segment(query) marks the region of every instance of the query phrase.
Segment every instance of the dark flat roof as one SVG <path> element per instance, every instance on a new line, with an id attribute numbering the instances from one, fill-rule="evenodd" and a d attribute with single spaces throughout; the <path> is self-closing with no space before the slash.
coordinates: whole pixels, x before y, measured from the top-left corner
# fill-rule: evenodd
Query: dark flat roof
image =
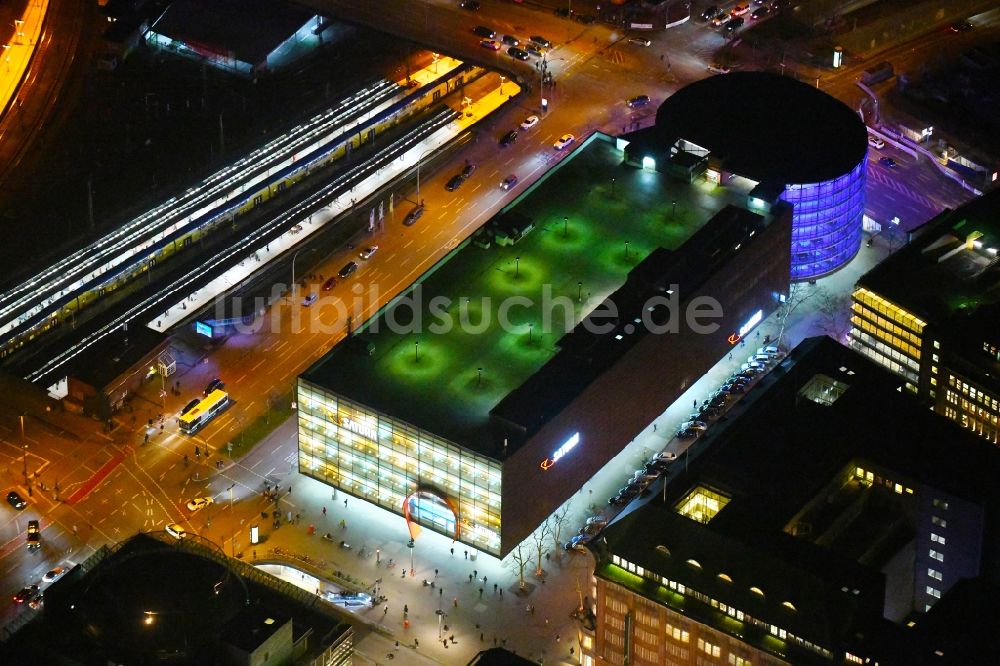
<path id="1" fill-rule="evenodd" d="M 945 211 L 919 229 L 919 235 L 906 247 L 898 251 L 860 278 L 857 284 L 875 292 L 926 321 L 953 325 L 965 321 L 995 331 L 998 324 L 996 307 L 1000 302 L 1000 262 L 996 261 L 1000 248 L 1000 190 L 994 190 L 956 209 Z M 980 249 L 964 250 L 966 239 L 973 233 L 982 234 Z M 990 312 L 989 316 L 974 318 L 976 311 Z"/>
<path id="2" fill-rule="evenodd" d="M 784 531 L 850 465 L 871 463 L 898 475 L 899 481 L 925 484 L 973 502 L 997 504 L 1000 450 L 897 391 L 901 381 L 886 370 L 829 338 L 819 337 L 804 341 L 689 449 L 687 462 L 673 467 L 662 503 L 659 494 L 608 527 L 594 549 L 621 557 L 806 638 L 830 649 L 846 637 L 843 631 L 855 617 L 873 619 L 881 615 L 885 582 L 877 567 L 864 566 L 834 548 L 818 545 Z M 729 502 L 705 525 L 680 515 L 673 508 L 698 486 L 730 497 Z M 849 386 L 830 406 L 803 397 L 801 389 L 821 374 Z M 623 582 L 642 594 L 660 594 L 654 584 L 637 578 Z M 598 572 L 608 578 L 623 577 L 604 557 Z M 763 598 L 748 591 L 753 584 L 765 592 Z M 791 613 L 780 604 L 789 600 L 798 610 Z M 717 578 L 720 572 L 732 577 L 732 585 Z M 669 550 L 669 557 L 656 549 L 661 544 Z M 700 563 L 700 570 L 687 563 L 689 558 Z"/>
<path id="3" fill-rule="evenodd" d="M 264 61 L 269 53 L 305 24 L 315 14 L 295 5 L 278 0 L 212 0 L 208 2 L 197 0 L 175 0 L 153 26 L 153 31 L 196 47 L 203 47 L 218 53 L 232 52 L 238 60 L 255 65 Z"/>
<path id="4" fill-rule="evenodd" d="M 668 98 L 657 110 L 656 125 L 663 147 L 669 146 L 677 138 L 684 138 L 707 149 L 720 158 L 726 170 L 759 181 L 771 181 L 786 184 L 801 184 L 821 182 L 846 174 L 865 159 L 867 151 L 867 129 L 856 113 L 837 99 L 811 86 L 780 75 L 760 72 L 735 72 L 730 74 L 713 76 L 687 85 Z"/>
<path id="5" fill-rule="evenodd" d="M 249 606 L 243 608 L 235 618 L 231 621 L 220 635 L 220 640 L 230 644 L 245 652 L 251 652 L 255 650 L 292 619 L 290 614 L 282 612 L 277 612 L 272 609 L 258 606 Z"/>

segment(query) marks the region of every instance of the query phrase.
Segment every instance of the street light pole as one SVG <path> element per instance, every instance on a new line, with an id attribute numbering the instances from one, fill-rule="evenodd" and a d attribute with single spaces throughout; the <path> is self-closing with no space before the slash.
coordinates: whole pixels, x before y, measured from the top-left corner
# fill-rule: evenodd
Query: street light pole
<path id="1" fill-rule="evenodd" d="M 295 275 L 295 263 L 298 255 L 305 250 L 307 253 L 315 250 L 315 248 L 301 248 L 293 254 L 292 263 L 292 299 L 296 298 L 297 285 Z"/>
<path id="2" fill-rule="evenodd" d="M 236 558 L 235 549 L 235 532 L 236 526 L 235 516 L 233 510 L 233 496 L 235 484 L 234 482 L 229 488 L 230 498 L 230 514 L 234 521 L 234 530 L 231 539 L 232 558 Z"/>
<path id="3" fill-rule="evenodd" d="M 27 455 L 28 445 L 25 439 L 24 420 L 24 413 L 19 416 L 20 422 L 20 427 L 23 446 L 23 466 L 24 482 L 27 487 L 28 484 Z"/>

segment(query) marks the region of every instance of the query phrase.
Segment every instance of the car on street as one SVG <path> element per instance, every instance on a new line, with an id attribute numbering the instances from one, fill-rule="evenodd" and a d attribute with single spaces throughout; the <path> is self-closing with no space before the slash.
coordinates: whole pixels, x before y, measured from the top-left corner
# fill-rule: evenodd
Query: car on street
<path id="1" fill-rule="evenodd" d="M 516 186 L 518 182 L 518 178 L 515 174 L 510 174 L 501 181 L 500 188 L 503 190 L 509 190 Z"/>
<path id="2" fill-rule="evenodd" d="M 885 147 L 885 143 L 883 139 L 879 137 L 869 134 L 868 137 L 868 145 L 872 147 L 877 149 L 881 149 Z"/>
<path id="3" fill-rule="evenodd" d="M 699 431 L 703 431 L 707 429 L 707 425 L 704 421 L 695 420 L 691 421 L 687 421 L 680 426 L 682 429 L 691 429 Z"/>
<path id="4" fill-rule="evenodd" d="M 727 22 L 723 27 L 723 31 L 728 34 L 734 33 L 744 25 L 745 21 L 743 17 L 734 17 Z"/>
<path id="5" fill-rule="evenodd" d="M 423 214 L 425 208 L 423 202 L 413 208 L 405 217 L 403 222 L 404 226 L 411 226 L 417 222 Z"/>
<path id="6" fill-rule="evenodd" d="M 341 279 L 345 279 L 349 277 L 358 270 L 358 265 L 355 261 L 350 261 L 342 267 L 338 273 L 338 275 Z"/>
<path id="7" fill-rule="evenodd" d="M 629 98 L 627 101 L 627 106 L 632 109 L 643 107 L 650 103 L 650 99 L 648 95 L 639 95 Z"/>
<path id="8" fill-rule="evenodd" d="M 541 36 L 535 35 L 530 37 L 530 41 L 542 47 L 547 48 L 551 48 L 552 44 L 549 40 Z"/>
<path id="9" fill-rule="evenodd" d="M 188 501 L 186 505 L 187 509 L 192 512 L 197 512 L 213 503 L 214 500 L 210 497 L 207 496 L 203 497 L 194 498 Z"/>
<path id="10" fill-rule="evenodd" d="M 499 51 L 501 47 L 500 43 L 494 40 L 490 39 L 485 39 L 480 42 L 480 46 L 487 49 L 495 51 Z"/>
<path id="11" fill-rule="evenodd" d="M 473 33 L 483 38 L 493 40 L 496 36 L 496 32 L 490 28 L 483 26 L 477 26 L 473 29 Z"/>
<path id="12" fill-rule="evenodd" d="M 708 71 L 718 74 L 727 74 L 731 72 L 731 68 L 726 65 L 713 63 L 708 66 Z"/>
<path id="13" fill-rule="evenodd" d="M 715 5 L 711 5 L 702 12 L 701 17 L 704 21 L 710 21 L 720 15 L 724 13 L 722 9 Z"/>
<path id="14" fill-rule="evenodd" d="M 13 596 L 13 601 L 18 604 L 26 603 L 31 598 L 38 593 L 40 587 L 36 584 L 32 584 L 22 588 L 20 591 Z"/>
<path id="15" fill-rule="evenodd" d="M 301 304 L 304 307 L 309 307 L 317 301 L 319 296 L 317 292 L 313 292 L 304 297 Z"/>
<path id="16" fill-rule="evenodd" d="M 897 168 L 898 164 L 893 158 L 889 157 L 880 157 L 878 162 L 889 169 L 893 169 Z"/>
<path id="17" fill-rule="evenodd" d="M 325 291 L 330 291 L 337 283 L 337 277 L 330 277 L 323 283 L 322 288 Z"/>
<path id="18" fill-rule="evenodd" d="M 165 526 L 165 531 L 174 538 L 179 540 L 185 538 L 187 534 L 183 527 L 176 523 L 172 523 Z"/>
<path id="19" fill-rule="evenodd" d="M 40 592 L 32 596 L 28 602 L 29 607 L 34 610 L 38 610 L 42 606 L 43 602 L 43 594 Z"/>
<path id="20" fill-rule="evenodd" d="M 749 17 L 753 20 L 759 20 L 765 17 L 770 13 L 770 9 L 766 6 L 761 6 L 752 11 Z"/>
<path id="21" fill-rule="evenodd" d="M 538 46 L 534 44 L 527 44 L 524 46 L 524 50 L 531 55 L 542 59 L 545 55 L 545 51 Z"/>
<path id="22" fill-rule="evenodd" d="M 508 55 L 514 58 L 523 61 L 529 60 L 529 56 L 528 52 L 524 50 L 517 47 L 510 47 L 507 51 Z"/>
<path id="23" fill-rule="evenodd" d="M 448 192 L 452 192 L 458 189 L 464 182 L 465 178 L 460 174 L 457 174 L 447 181 L 445 188 Z"/>
<path id="24" fill-rule="evenodd" d="M 200 399 L 196 398 L 190 401 L 184 406 L 180 412 L 182 416 L 190 411 L 200 403 Z"/>
<path id="25" fill-rule="evenodd" d="M 537 115 L 531 115 L 526 118 L 520 125 L 520 130 L 527 130 L 535 126 L 540 120 Z"/>
<path id="26" fill-rule="evenodd" d="M 574 143 L 576 141 L 576 137 L 572 134 L 567 133 L 561 136 L 553 145 L 555 150 L 562 150 Z"/>
<path id="27" fill-rule="evenodd" d="M 31 550 L 39 548 L 41 545 L 41 538 L 39 520 L 28 520 L 27 533 L 27 548 Z"/>
<path id="28" fill-rule="evenodd" d="M 7 496 L 6 500 L 11 506 L 17 510 L 23 510 L 27 504 L 25 500 L 20 496 L 18 492 L 14 491 L 10 491 Z"/>
<path id="29" fill-rule="evenodd" d="M 651 40 L 644 38 L 628 38 L 628 43 L 640 46 L 647 47 L 651 46 Z"/>
<path id="30" fill-rule="evenodd" d="M 726 23 L 730 18 L 729 14 L 723 11 L 721 11 L 710 19 L 710 23 L 715 27 L 719 27 Z"/>
<path id="31" fill-rule="evenodd" d="M 508 132 L 500 139 L 499 144 L 502 148 L 510 145 L 514 143 L 517 139 L 518 134 L 514 129 Z"/>
<path id="32" fill-rule="evenodd" d="M 576 534 L 564 545 L 564 549 L 568 551 L 577 550 L 584 550 L 584 545 L 592 539 L 590 535 Z"/>
<path id="33" fill-rule="evenodd" d="M 206 396 L 210 394 L 214 391 L 223 389 L 225 385 L 223 381 L 217 377 L 211 380 L 206 386 L 204 393 Z"/>
<path id="34" fill-rule="evenodd" d="M 66 573 L 66 569 L 62 567 L 55 567 L 42 576 L 42 581 L 46 583 L 51 583 L 57 580 L 62 577 Z"/>
<path id="35" fill-rule="evenodd" d="M 607 525 L 607 519 L 600 515 L 590 516 L 585 523 L 590 524 L 599 524 L 603 526 Z"/>
<path id="36" fill-rule="evenodd" d="M 461 173 L 462 177 L 467 179 L 476 171 L 477 165 L 467 161 Z"/>
<path id="37" fill-rule="evenodd" d="M 604 528 L 604 524 L 593 523 L 589 523 L 580 528 L 578 533 L 583 535 L 587 535 L 592 537 L 597 535 Z"/>
<path id="38" fill-rule="evenodd" d="M 520 45 L 520 41 L 515 37 L 511 35 L 502 35 L 501 40 L 504 45 L 516 47 Z"/>
<path id="39" fill-rule="evenodd" d="M 730 12 L 731 16 L 736 17 L 741 16 L 749 11 L 749 2 L 740 2 L 732 8 Z"/>
<path id="40" fill-rule="evenodd" d="M 954 33 L 966 32 L 972 30 L 974 26 L 970 22 L 966 21 L 961 21 L 953 23 L 948 26 L 948 31 Z"/>
<path id="41" fill-rule="evenodd" d="M 368 260 L 378 251 L 379 247 L 378 245 L 373 245 L 365 248 L 359 253 L 359 257 L 364 260 Z"/>
<path id="42" fill-rule="evenodd" d="M 697 437 L 700 433 L 700 431 L 694 429 L 688 428 L 683 428 L 678 430 L 675 434 L 676 437 L 680 439 L 689 439 Z"/>
<path id="43" fill-rule="evenodd" d="M 460 7 L 469 11 L 477 11 L 481 8 L 481 4 L 476 0 L 462 0 L 459 4 Z"/>

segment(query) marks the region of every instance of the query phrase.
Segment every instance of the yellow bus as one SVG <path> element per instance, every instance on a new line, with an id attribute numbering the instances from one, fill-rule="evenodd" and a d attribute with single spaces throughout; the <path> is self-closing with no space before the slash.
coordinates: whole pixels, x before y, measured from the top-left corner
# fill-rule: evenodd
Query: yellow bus
<path id="1" fill-rule="evenodd" d="M 199 430 L 213 418 L 227 408 L 230 402 L 228 394 L 221 390 L 215 390 L 202 400 L 193 408 L 179 418 L 180 430 L 187 434 L 193 434 Z"/>

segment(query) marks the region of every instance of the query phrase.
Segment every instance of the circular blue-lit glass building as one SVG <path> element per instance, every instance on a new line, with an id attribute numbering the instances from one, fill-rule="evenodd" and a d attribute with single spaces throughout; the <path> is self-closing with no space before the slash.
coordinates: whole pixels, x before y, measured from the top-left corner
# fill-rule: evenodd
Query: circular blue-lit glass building
<path id="1" fill-rule="evenodd" d="M 655 132 L 657 144 L 672 151 L 681 149 L 705 155 L 713 173 L 722 174 L 721 179 L 739 176 L 781 193 L 779 197 L 793 205 L 791 276 L 792 281 L 812 280 L 840 269 L 853 258 L 861 245 L 866 181 L 867 129 L 857 114 L 842 102 L 813 87 L 780 75 L 758 72 L 743 72 L 711 77 L 684 87 L 664 102 L 657 111 Z"/>

